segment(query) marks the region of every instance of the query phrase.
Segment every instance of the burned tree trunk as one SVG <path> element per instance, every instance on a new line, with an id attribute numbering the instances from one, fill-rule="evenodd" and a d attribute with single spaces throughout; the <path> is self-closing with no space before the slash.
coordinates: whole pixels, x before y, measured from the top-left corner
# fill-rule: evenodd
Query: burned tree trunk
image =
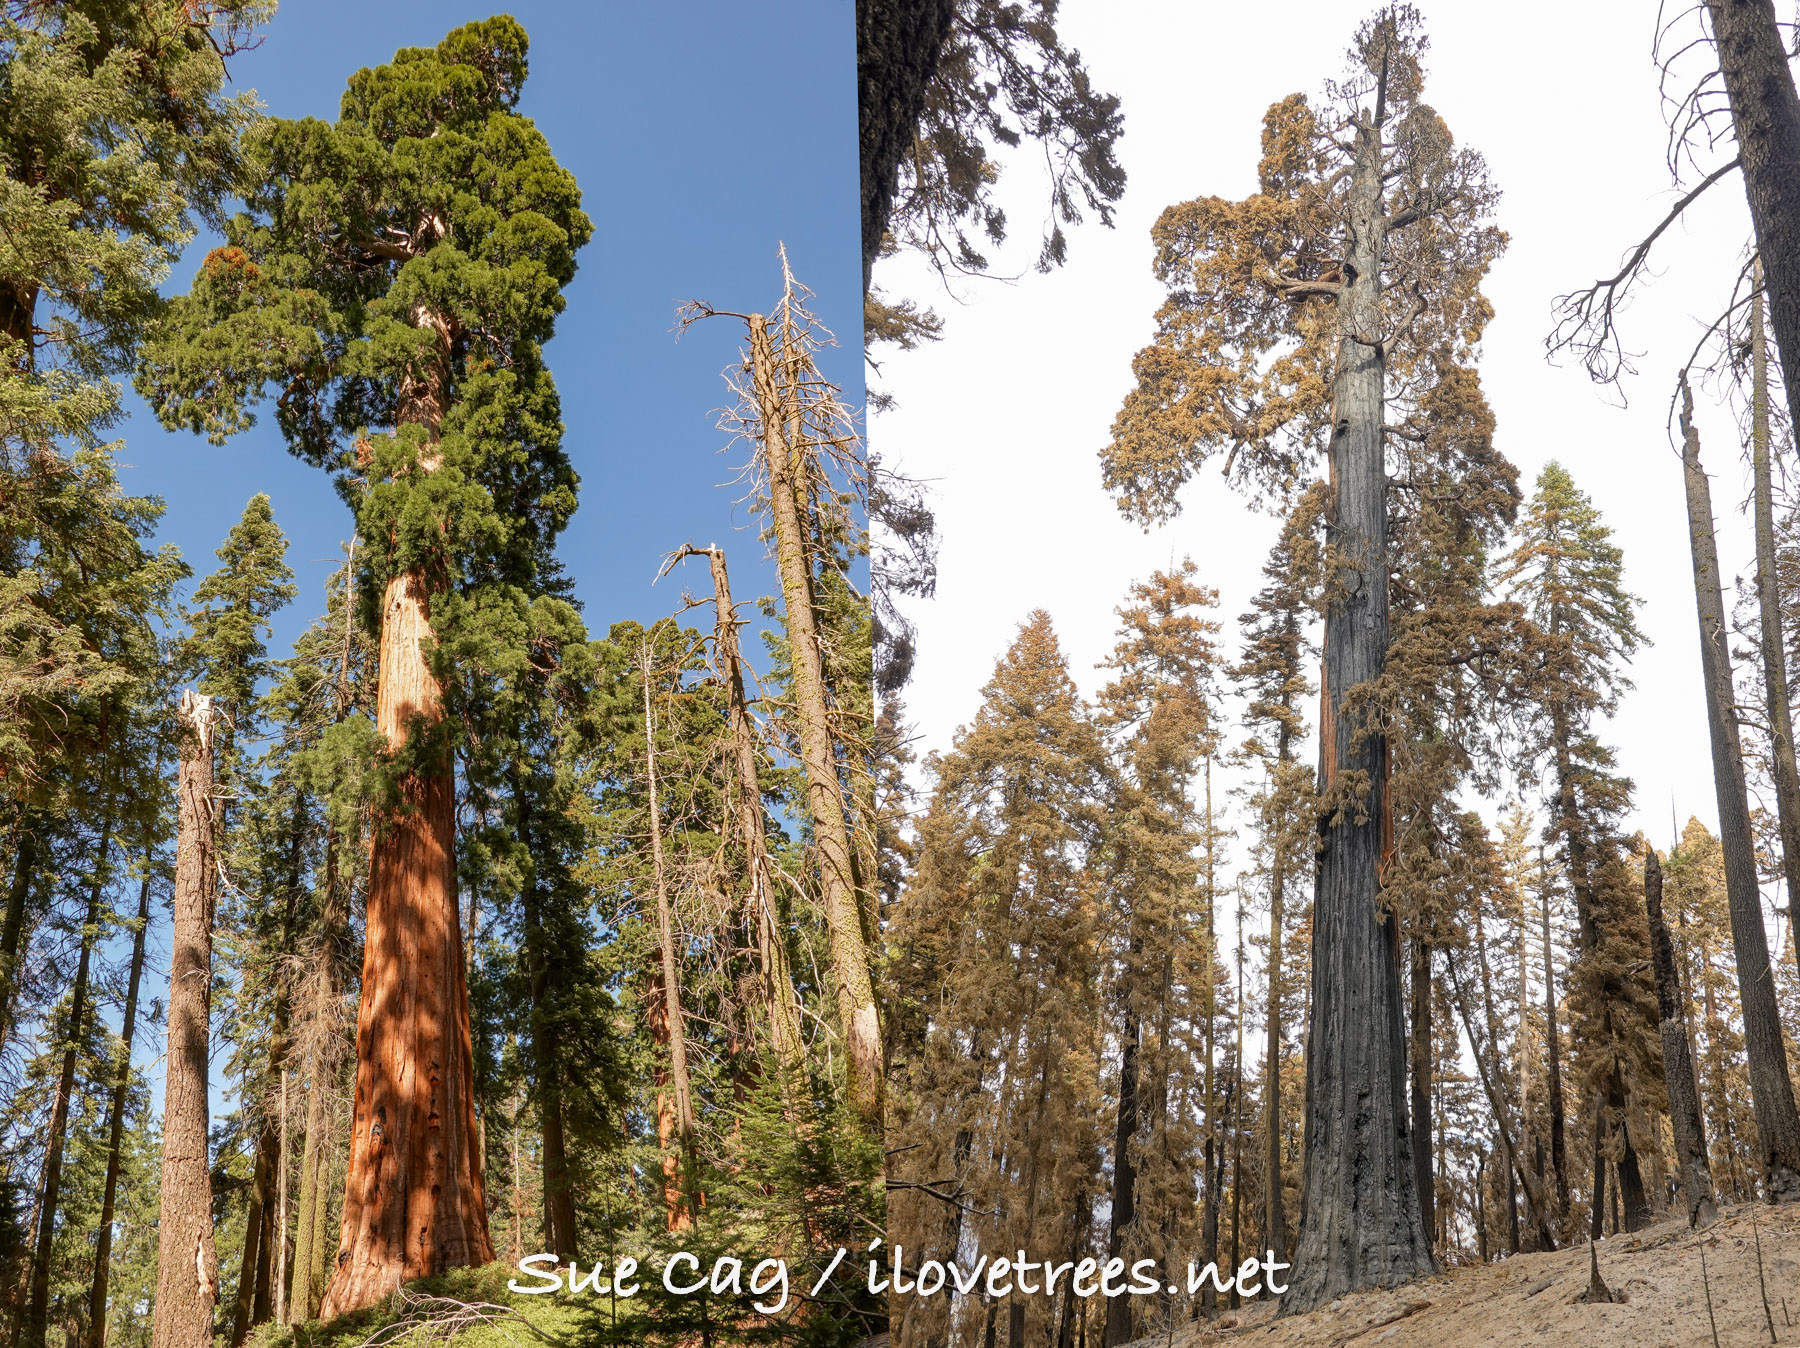
<path id="1" fill-rule="evenodd" d="M 1270 889 L 1271 903 L 1268 954 L 1268 989 L 1266 1063 L 1265 1071 L 1267 1079 L 1265 1185 L 1265 1245 L 1278 1261 L 1285 1261 L 1287 1244 L 1281 1158 L 1281 1082 L 1280 1077 L 1282 966 L 1282 929 L 1284 918 L 1285 852 L 1278 840 L 1271 863 Z M 1280 733 L 1279 761 L 1286 756 L 1289 731 L 1285 724 Z"/>
<path id="2" fill-rule="evenodd" d="M 1679 1178 L 1691 1226 L 1709 1227 L 1718 1217 L 1683 996 L 1677 974 L 1673 946 L 1663 915 L 1661 865 L 1653 849 L 1646 855 L 1644 884 L 1660 1016 L 1660 1034 Z"/>
<path id="3" fill-rule="evenodd" d="M 169 994 L 157 1279 L 152 1348 L 203 1348 L 211 1343 L 220 1271 L 213 1241 L 208 1145 L 208 1061 L 212 923 L 215 891 L 213 808 L 213 700 L 187 691 L 182 696 L 179 712 L 181 737 L 178 788 L 178 829 Z"/>
<path id="4" fill-rule="evenodd" d="M 1115 1124 L 1112 1197 L 1108 1247 L 1108 1257 L 1122 1257 L 1126 1232 L 1135 1219 L 1136 1165 L 1130 1148 L 1138 1126 L 1139 1057 L 1141 1046 L 1141 1024 L 1128 978 L 1122 999 L 1124 1003 L 1118 1099 Z M 1132 1308 L 1129 1297 L 1107 1298 L 1103 1340 L 1104 1348 L 1115 1348 L 1132 1340 Z M 1141 938 L 1133 935 L 1130 965 L 1134 970 L 1142 950 Z"/>
<path id="5" fill-rule="evenodd" d="M 751 371 L 763 434 L 770 509 L 790 647 L 796 724 L 807 787 L 807 809 L 814 827 L 830 952 L 830 978 L 848 1065 L 848 1097 L 852 1110 L 872 1137 L 879 1140 L 883 1126 L 884 1068 L 881 1034 L 851 850 L 843 791 L 832 737 L 806 533 L 800 511 L 805 485 L 796 479 L 795 447 L 789 444 L 786 428 L 794 409 L 784 405 L 766 317 L 750 315 Z"/>
<path id="6" fill-rule="evenodd" d="M 1784 625 L 1780 602 L 1773 507 L 1767 347 L 1764 329 L 1761 259 L 1754 264 L 1750 332 L 1752 371 L 1752 451 L 1754 486 L 1754 527 L 1765 708 L 1767 712 L 1783 869 L 1790 914 L 1800 911 L 1800 784 L 1789 704 Z M 1795 942 L 1795 958 L 1800 968 L 1800 941 Z"/>
<path id="7" fill-rule="evenodd" d="M 1555 1189 L 1556 1215 L 1559 1223 L 1567 1217 L 1569 1202 L 1564 1100 L 1560 1056 L 1560 1036 L 1557 1021 L 1554 960 L 1552 951 L 1549 914 L 1550 896 L 1548 873 L 1544 866 L 1540 847 L 1539 871 L 1544 887 L 1540 915 L 1545 981 L 1547 1082 L 1546 1095 L 1550 1140 L 1550 1153 Z"/>
<path id="8" fill-rule="evenodd" d="M 1769 1202 L 1800 1200 L 1800 1124 L 1786 1058 L 1759 895 L 1738 723 L 1736 716 L 1709 485 L 1700 461 L 1699 435 L 1692 419 L 1692 395 L 1682 374 L 1683 461 L 1707 708 L 1733 946 L 1736 960 L 1753 1107 L 1761 1154 L 1759 1160 Z"/>
<path id="9" fill-rule="evenodd" d="M 1758 251 L 1766 271 L 1770 311 L 1794 424 L 1800 427 L 1800 172 L 1800 103 L 1772 0 L 1706 0 L 1723 81 L 1729 100 Z"/>
<path id="10" fill-rule="evenodd" d="M 1384 728 L 1368 709 L 1346 699 L 1383 673 L 1389 644 L 1384 409 L 1385 352 L 1382 346 L 1381 271 L 1387 222 L 1382 197 L 1382 111 L 1357 119 L 1348 215 L 1348 244 L 1338 305 L 1339 340 L 1330 449 L 1333 489 L 1327 528 L 1335 578 L 1327 587 L 1323 737 L 1331 745 L 1317 882 L 1307 1065 L 1306 1159 L 1302 1205 L 1306 1215 L 1283 1314 L 1312 1310 L 1345 1291 L 1402 1282 L 1436 1268 L 1416 1193 L 1406 1089 L 1406 1045 L 1394 917 L 1382 900 L 1388 759 Z"/>

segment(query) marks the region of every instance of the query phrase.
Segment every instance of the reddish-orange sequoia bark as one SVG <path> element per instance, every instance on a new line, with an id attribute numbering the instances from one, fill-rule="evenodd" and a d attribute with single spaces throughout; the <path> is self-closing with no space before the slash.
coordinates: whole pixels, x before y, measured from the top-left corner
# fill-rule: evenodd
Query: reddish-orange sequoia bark
<path id="1" fill-rule="evenodd" d="M 401 809 L 383 822 L 373 847 L 368 897 L 352 1134 L 339 1253 L 319 1314 L 326 1319 L 376 1302 L 407 1280 L 493 1260 L 474 1113 L 470 1023 L 454 872 L 454 776 L 447 761 L 400 779 Z M 382 611 L 377 726 L 393 749 L 404 745 L 411 727 L 423 732 L 443 719 L 442 693 L 419 644 L 431 639 L 428 582 L 416 572 L 389 581 Z"/>

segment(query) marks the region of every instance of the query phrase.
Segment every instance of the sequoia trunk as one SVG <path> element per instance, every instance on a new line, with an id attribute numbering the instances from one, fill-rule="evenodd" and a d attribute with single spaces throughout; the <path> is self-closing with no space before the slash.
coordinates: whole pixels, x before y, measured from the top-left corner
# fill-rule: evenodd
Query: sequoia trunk
<path id="1" fill-rule="evenodd" d="M 1683 461 L 1707 709 L 1731 928 L 1743 1014 L 1744 1037 L 1760 1151 L 1759 1162 L 1769 1202 L 1800 1200 L 1800 1120 L 1788 1071 L 1759 893 L 1739 731 L 1733 708 L 1734 699 L 1709 485 L 1701 465 L 1699 435 L 1692 419 L 1692 397 L 1684 376 L 1682 386 Z"/>
<path id="2" fill-rule="evenodd" d="M 386 584 L 381 620 L 377 725 L 390 750 L 425 756 L 397 781 L 401 806 L 379 822 L 371 855 L 350 1148 L 337 1264 L 319 1310 L 328 1319 L 390 1296 L 402 1281 L 493 1260 L 475 1123 L 470 1018 L 455 883 L 454 837 L 455 784 L 448 749 L 437 738 L 443 715 L 442 692 L 421 646 L 431 640 L 428 578 L 416 570 L 396 576 Z"/>
<path id="3" fill-rule="evenodd" d="M 157 1277 L 152 1348 L 206 1348 L 211 1342 L 220 1271 L 213 1240 L 208 1144 L 208 1079 L 211 934 L 216 876 L 213 822 L 213 699 L 184 691 L 179 712 L 181 738 L 178 784 L 178 829 L 171 944 Z"/>
<path id="4" fill-rule="evenodd" d="M 1307 1058 L 1306 1158 L 1302 1204 L 1305 1218 L 1283 1314 L 1312 1310 L 1344 1292 L 1406 1281 L 1436 1267 L 1420 1214 L 1406 1096 L 1406 1048 L 1395 924 L 1382 899 L 1388 752 L 1383 727 L 1366 712 L 1346 709 L 1346 697 L 1383 673 L 1389 640 L 1384 436 L 1385 355 L 1382 347 L 1381 270 L 1386 224 L 1382 194 L 1382 113 L 1357 118 L 1343 283 L 1338 302 L 1339 336 L 1330 455 L 1333 485 L 1327 532 L 1335 569 L 1325 621 L 1324 737 L 1330 741 L 1329 782 L 1321 817 Z"/>

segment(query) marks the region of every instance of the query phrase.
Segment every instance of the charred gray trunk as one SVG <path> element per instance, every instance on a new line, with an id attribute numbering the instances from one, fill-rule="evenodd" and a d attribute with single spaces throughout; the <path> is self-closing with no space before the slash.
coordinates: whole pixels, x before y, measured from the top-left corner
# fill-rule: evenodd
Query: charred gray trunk
<path id="1" fill-rule="evenodd" d="M 1647 853 L 1644 884 L 1660 1017 L 1660 1031 L 1671 1122 L 1676 1151 L 1677 1171 L 1691 1227 L 1711 1226 L 1718 1217 L 1682 991 L 1678 980 L 1673 945 L 1662 913 L 1662 874 L 1659 860 L 1653 850 Z"/>
<path id="2" fill-rule="evenodd" d="M 1728 95 L 1758 251 L 1765 265 L 1771 320 L 1783 369 L 1789 407 L 1796 426 L 1800 426 L 1800 170 L 1800 104 L 1772 0 L 1706 0 L 1724 85 Z"/>
<path id="3" fill-rule="evenodd" d="M 1742 1008 L 1745 1044 L 1766 1196 L 1772 1202 L 1800 1200 L 1800 1122 L 1787 1065 L 1758 886 L 1738 724 L 1735 709 L 1709 484 L 1701 465 L 1699 435 L 1692 419 L 1692 395 L 1682 376 L 1683 460 L 1706 698 L 1729 910 Z"/>
<path id="4" fill-rule="evenodd" d="M 1386 225 L 1382 195 L 1381 115 L 1358 117 L 1349 204 L 1348 243 L 1338 304 L 1339 344 L 1330 455 L 1334 492 L 1326 526 L 1335 571 L 1325 623 L 1324 737 L 1330 744 L 1316 897 L 1307 1072 L 1306 1162 L 1302 1206 L 1306 1216 L 1283 1314 L 1312 1310 L 1344 1292 L 1406 1281 L 1436 1268 L 1420 1213 L 1406 1096 L 1406 1044 L 1395 925 L 1381 895 L 1385 844 L 1387 749 L 1383 728 L 1366 709 L 1345 702 L 1384 670 L 1389 639 L 1385 463 L 1383 438 L 1385 354 L 1381 346 L 1381 266 Z"/>
<path id="5" fill-rule="evenodd" d="M 1115 1137 L 1112 1200 L 1108 1249 L 1109 1258 L 1122 1256 L 1125 1234 L 1135 1218 L 1135 1164 L 1131 1154 L 1131 1142 L 1138 1129 L 1138 1107 L 1140 1022 L 1132 998 L 1133 989 L 1128 981 L 1124 996 L 1124 1018 Z M 1129 1297 L 1107 1297 L 1103 1340 L 1104 1348 L 1116 1348 L 1132 1339 L 1132 1310 Z M 1141 941 L 1134 938 L 1132 945 L 1133 967 L 1141 952 Z"/>
<path id="6" fill-rule="evenodd" d="M 1431 1141 L 1431 998 L 1429 949 L 1421 934 L 1411 940 L 1411 1113 L 1414 1143 L 1414 1173 L 1420 1203 L 1421 1221 L 1428 1238 L 1434 1229 L 1435 1190 Z"/>

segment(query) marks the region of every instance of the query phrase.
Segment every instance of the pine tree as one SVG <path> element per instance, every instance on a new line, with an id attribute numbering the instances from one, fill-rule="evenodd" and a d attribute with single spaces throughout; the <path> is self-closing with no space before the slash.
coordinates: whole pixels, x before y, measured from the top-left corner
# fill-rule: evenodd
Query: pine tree
<path id="1" fill-rule="evenodd" d="M 346 1192 L 343 1250 L 322 1310 L 332 1315 L 384 1297 L 397 1279 L 492 1258 L 476 1137 L 467 996 L 454 871 L 454 766 L 465 677 L 508 662 L 521 631 L 512 620 L 546 568 L 549 546 L 574 509 L 575 477 L 563 452 L 554 386 L 541 360 L 579 249 L 592 232 L 575 184 L 530 122 L 514 111 L 527 73 L 527 35 L 504 16 L 457 29 L 434 49 L 402 49 L 391 64 L 352 75 L 337 123 L 271 120 L 252 142 L 255 181 L 246 204 L 145 351 L 138 382 L 164 422 L 223 438 L 251 423 L 251 403 L 274 392 L 280 427 L 295 453 L 335 474 L 356 511 L 365 551 L 361 603 L 381 629 L 379 728 L 388 742 L 394 797 L 373 856 L 360 1016 L 356 1121 Z"/>

